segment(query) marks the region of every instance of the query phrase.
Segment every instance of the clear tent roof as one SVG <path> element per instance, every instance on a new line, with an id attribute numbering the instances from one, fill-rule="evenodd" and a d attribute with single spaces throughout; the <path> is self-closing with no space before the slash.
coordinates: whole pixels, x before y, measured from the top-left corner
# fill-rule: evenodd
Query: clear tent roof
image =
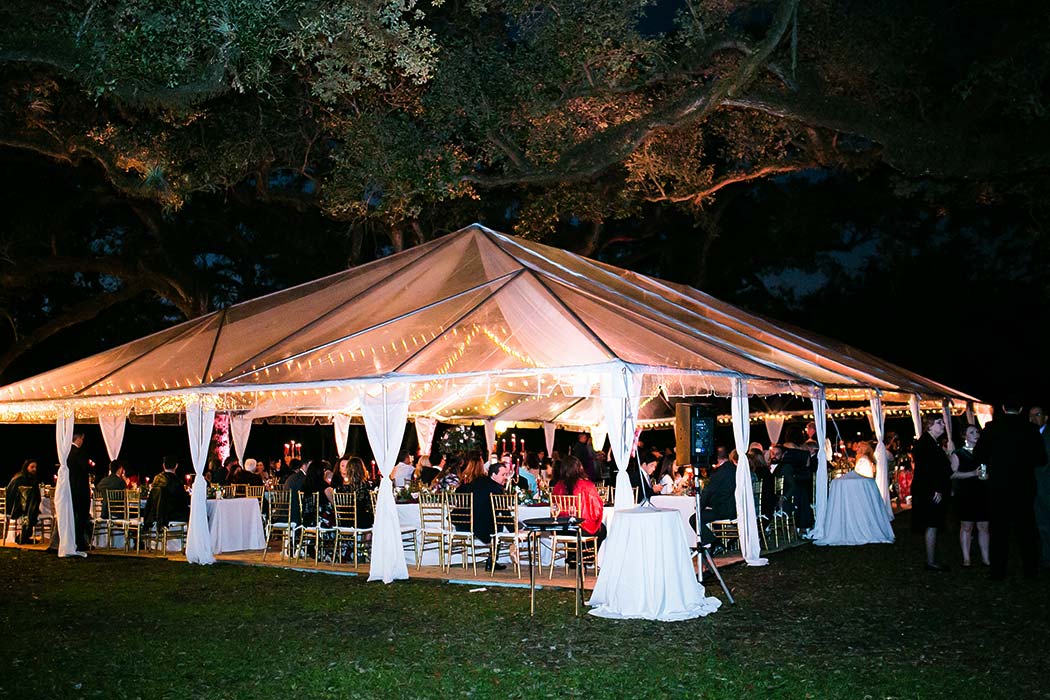
<path id="1" fill-rule="evenodd" d="M 874 390 L 905 401 L 908 394 L 965 401 L 973 398 L 845 345 L 743 311 L 691 288 L 652 278 L 475 225 L 384 259 L 218 311 L 0 389 L 0 420 L 13 423 L 49 420 L 66 406 L 84 418 L 112 408 L 141 414 L 177 412 L 190 393 L 211 395 L 219 409 L 250 411 L 254 414 L 356 412 L 355 386 L 396 381 L 411 382 L 411 413 L 454 419 L 496 418 L 518 420 L 583 420 L 593 409 L 599 373 L 627 364 L 646 375 L 643 391 L 652 396 L 662 385 L 665 396 L 728 395 L 732 377 L 747 377 L 752 394 L 811 394 L 818 386 L 842 398 L 860 398 Z"/>

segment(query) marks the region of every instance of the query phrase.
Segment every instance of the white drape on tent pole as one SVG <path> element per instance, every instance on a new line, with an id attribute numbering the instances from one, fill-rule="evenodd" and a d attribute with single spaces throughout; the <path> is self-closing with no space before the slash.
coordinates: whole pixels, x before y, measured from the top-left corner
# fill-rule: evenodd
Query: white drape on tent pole
<path id="1" fill-rule="evenodd" d="M 382 477 L 377 498 L 374 519 L 370 570 L 368 581 L 381 580 L 386 584 L 396 579 L 408 579 L 408 574 L 394 497 L 391 476 L 403 440 L 407 422 L 409 403 L 409 388 L 407 384 L 381 385 L 365 391 L 362 399 L 362 411 L 367 436 Z"/>
<path id="2" fill-rule="evenodd" d="M 920 405 L 920 397 L 916 394 L 912 394 L 909 398 L 909 411 L 912 419 L 914 431 L 914 439 L 917 441 L 922 434 L 922 421 Z"/>
<path id="3" fill-rule="evenodd" d="M 886 504 L 890 505 L 889 482 L 889 469 L 887 449 L 884 440 L 884 430 L 885 418 L 880 393 L 876 392 L 870 400 L 872 423 L 876 441 L 875 453 L 876 461 L 876 482 L 881 496 Z"/>
<path id="4" fill-rule="evenodd" d="M 551 422 L 544 422 L 543 425 L 546 453 L 549 458 L 553 451 L 556 429 L 556 424 Z M 596 450 L 601 448 L 596 446 Z"/>
<path id="5" fill-rule="evenodd" d="M 595 425 L 590 428 L 590 432 L 592 439 L 592 445 L 595 451 L 600 451 L 603 449 L 608 433 L 605 425 Z"/>
<path id="6" fill-rule="evenodd" d="M 233 439 L 234 449 L 239 462 L 243 465 L 245 458 L 247 442 L 248 442 L 252 426 L 252 417 L 247 414 L 230 415 L 230 431 Z"/>
<path id="7" fill-rule="evenodd" d="M 438 422 L 436 418 L 425 416 L 417 416 L 415 419 L 415 429 L 418 443 L 421 455 L 430 457 L 436 428 Z"/>
<path id="8" fill-rule="evenodd" d="M 496 446 L 496 429 L 494 419 L 486 419 L 483 424 L 484 433 L 486 445 L 485 447 L 488 454 L 498 454 L 499 451 Z"/>
<path id="9" fill-rule="evenodd" d="M 605 420 L 614 460 L 618 468 L 614 501 L 614 510 L 628 509 L 635 505 L 634 496 L 627 467 L 634 441 L 641 390 L 641 376 L 633 373 L 627 366 L 622 366 L 618 372 L 601 374 L 600 391 Z"/>
<path id="10" fill-rule="evenodd" d="M 951 404 L 949 399 L 942 399 L 942 415 L 945 427 L 945 433 L 947 440 L 948 454 L 954 453 L 955 448 L 953 436 L 953 428 L 951 408 Z"/>
<path id="11" fill-rule="evenodd" d="M 757 515 L 747 452 L 750 441 L 750 419 L 746 380 L 734 377 L 732 387 L 733 391 L 731 409 L 735 443 L 738 458 L 735 494 L 737 513 L 737 524 L 742 557 L 748 565 L 759 566 L 767 564 L 767 560 L 760 556 L 760 542 L 757 521 Z"/>
<path id="12" fill-rule="evenodd" d="M 102 410 L 97 417 L 110 462 L 117 459 L 121 448 L 125 430 L 127 414 L 127 410 Z"/>
<path id="13" fill-rule="evenodd" d="M 781 417 L 766 416 L 764 419 L 765 426 L 770 440 L 770 445 L 779 443 L 785 418 Z"/>
<path id="14" fill-rule="evenodd" d="M 55 507 L 57 512 L 59 541 L 58 557 L 86 556 L 86 553 L 79 553 L 76 548 L 76 533 L 67 460 L 72 444 L 75 420 L 73 411 L 69 410 L 60 414 L 56 421 L 56 443 L 59 462 L 58 478 L 54 498 Z"/>
<path id="15" fill-rule="evenodd" d="M 215 418 L 215 408 L 207 404 L 199 397 L 194 396 L 186 404 L 185 412 L 192 464 L 196 475 L 192 485 L 190 509 L 186 546 L 186 558 L 189 563 L 212 564 L 215 560 L 212 550 L 207 511 L 207 486 L 203 474 L 207 459 Z"/>
<path id="16" fill-rule="evenodd" d="M 823 535 L 823 523 L 827 505 L 828 495 L 828 442 L 826 438 L 827 426 L 827 402 L 825 392 L 822 388 L 812 400 L 816 432 L 815 437 L 818 444 L 818 465 L 816 475 L 815 523 L 813 530 L 810 534 L 810 539 L 820 539 Z"/>
<path id="17" fill-rule="evenodd" d="M 337 458 L 342 458 L 346 452 L 348 441 L 350 422 L 350 416 L 340 413 L 332 415 L 332 422 L 334 430 L 334 436 L 336 447 Z"/>

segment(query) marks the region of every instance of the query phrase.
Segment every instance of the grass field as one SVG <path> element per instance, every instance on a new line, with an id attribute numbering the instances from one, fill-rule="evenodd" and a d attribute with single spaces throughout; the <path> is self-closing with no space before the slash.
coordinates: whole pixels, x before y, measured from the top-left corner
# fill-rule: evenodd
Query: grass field
<path id="1" fill-rule="evenodd" d="M 724 572 L 739 602 L 703 619 L 672 624 L 573 617 L 572 591 L 541 590 L 539 613 L 529 619 L 527 590 L 500 588 L 470 594 L 467 587 L 431 581 L 365 584 L 364 577 L 333 576 L 221 564 L 206 568 L 147 557 L 92 556 L 85 560 L 60 560 L 38 551 L 0 549 L 1 698 L 221 698 L 270 699 L 418 697 L 529 698 L 567 697 L 814 698 L 1050 698 L 1050 575 L 1031 583 L 1018 576 L 994 585 L 979 568 L 927 574 L 921 567 L 920 543 L 906 532 L 906 516 L 898 519 L 897 545 L 823 549 L 808 545 L 776 555 L 767 568 L 732 567 Z M 952 550 L 945 546 L 945 560 L 958 561 Z"/>

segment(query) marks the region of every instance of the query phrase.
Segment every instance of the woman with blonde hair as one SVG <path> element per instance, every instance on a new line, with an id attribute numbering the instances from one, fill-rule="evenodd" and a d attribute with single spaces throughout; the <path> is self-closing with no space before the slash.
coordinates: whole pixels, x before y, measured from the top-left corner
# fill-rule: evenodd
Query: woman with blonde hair
<path id="1" fill-rule="evenodd" d="M 875 474 L 874 457 L 874 450 L 870 442 L 866 441 L 857 441 L 855 444 L 856 458 L 854 471 L 859 475 L 870 478 L 874 478 Z"/>

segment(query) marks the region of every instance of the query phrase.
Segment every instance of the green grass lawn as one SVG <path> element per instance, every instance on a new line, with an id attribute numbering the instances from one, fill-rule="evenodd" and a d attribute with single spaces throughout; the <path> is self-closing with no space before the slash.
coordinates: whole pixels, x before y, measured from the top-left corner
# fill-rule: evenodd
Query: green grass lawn
<path id="1" fill-rule="evenodd" d="M 898 519 L 898 545 L 823 549 L 807 545 L 775 556 L 766 568 L 732 567 L 724 572 L 739 602 L 703 619 L 671 624 L 573 617 L 572 591 L 541 590 L 537 617 L 529 618 L 527 590 L 502 588 L 470 594 L 467 587 L 428 581 L 366 583 L 364 579 L 230 565 L 202 567 L 144 557 L 93 556 L 85 560 L 59 560 L 42 552 L 0 549 L 1 698 L 253 698 L 268 699 L 415 697 L 533 698 L 564 697 L 819 698 L 1050 698 L 1050 575 L 1034 583 L 1015 577 L 1000 585 L 987 581 L 985 570 L 954 568 L 947 574 L 926 573 L 921 566 L 920 543 L 905 531 L 906 516 Z M 953 549 L 945 546 L 945 560 L 958 561 Z"/>

